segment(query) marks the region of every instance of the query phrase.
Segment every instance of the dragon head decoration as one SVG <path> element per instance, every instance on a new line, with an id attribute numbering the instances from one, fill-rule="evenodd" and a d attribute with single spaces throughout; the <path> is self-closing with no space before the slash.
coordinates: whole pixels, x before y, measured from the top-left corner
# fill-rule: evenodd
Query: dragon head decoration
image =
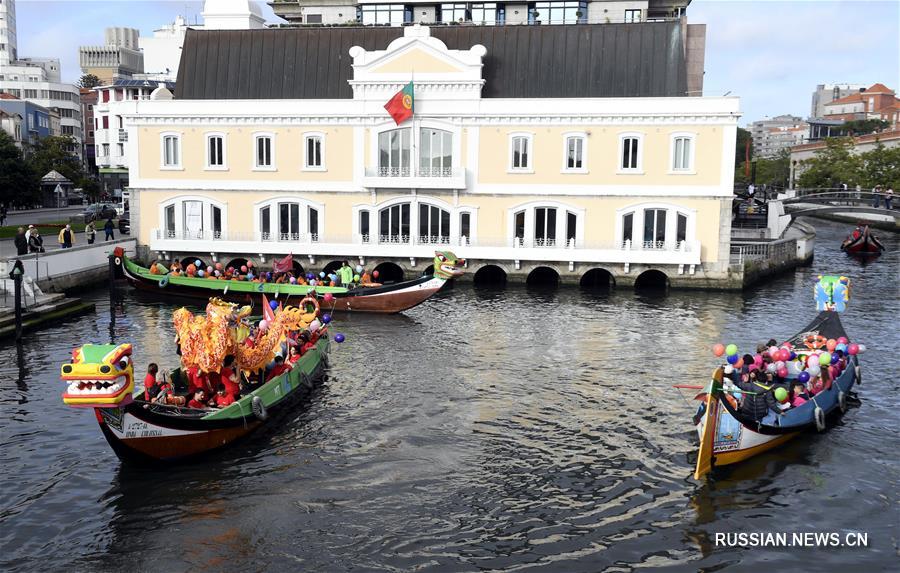
<path id="1" fill-rule="evenodd" d="M 460 276 L 465 272 L 464 267 L 466 262 L 465 259 L 458 258 L 455 254 L 449 251 L 436 251 L 433 264 L 434 268 L 434 276 L 437 278 L 442 278 L 446 280 Z"/>
<path id="2" fill-rule="evenodd" d="M 65 404 L 75 407 L 101 407 L 114 408 L 126 404 L 131 401 L 134 388 L 134 376 L 132 360 L 132 345 L 127 343 L 118 345 L 111 344 L 101 345 L 88 344 L 72 351 L 72 362 L 61 366 L 61 379 L 69 384 L 62 397 Z"/>

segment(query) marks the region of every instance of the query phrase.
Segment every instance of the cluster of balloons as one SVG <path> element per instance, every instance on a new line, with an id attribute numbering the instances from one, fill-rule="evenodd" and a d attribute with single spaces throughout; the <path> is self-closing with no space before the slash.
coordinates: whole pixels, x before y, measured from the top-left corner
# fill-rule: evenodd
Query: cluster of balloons
<path id="1" fill-rule="evenodd" d="M 793 375 L 800 382 L 804 384 L 821 373 L 822 368 L 826 368 L 837 364 L 841 360 L 837 351 L 853 356 L 865 351 L 865 345 L 850 343 L 845 336 L 837 339 L 828 339 L 825 343 L 825 350 L 794 349 L 790 343 L 785 343 L 781 347 L 771 346 L 765 352 L 772 360 L 766 365 L 762 354 L 754 354 L 752 363 L 746 365 L 751 370 L 765 368 L 765 372 L 775 374 L 783 379 Z M 739 355 L 737 346 L 733 344 L 724 345 L 719 343 L 713 346 L 712 351 L 716 357 L 725 356 L 727 362 L 735 368 L 741 368 L 745 366 L 743 358 Z"/>

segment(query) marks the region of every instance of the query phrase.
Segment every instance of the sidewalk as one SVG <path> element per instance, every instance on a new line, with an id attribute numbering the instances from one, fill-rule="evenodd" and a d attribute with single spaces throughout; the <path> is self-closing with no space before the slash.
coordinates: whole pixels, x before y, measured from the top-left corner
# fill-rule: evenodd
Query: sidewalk
<path id="1" fill-rule="evenodd" d="M 14 238 L 4 238 L 0 240 L 0 258 L 5 259 L 15 258 L 17 255 L 14 242 Z M 57 236 L 53 236 L 41 235 L 44 239 L 44 247 L 46 252 L 54 251 L 62 249 L 58 242 Z M 83 246 L 87 245 L 87 240 L 83 232 L 76 232 L 76 241 L 74 246 Z M 98 231 L 95 245 L 104 243 L 105 232 L 102 229 Z M 114 234 L 115 239 L 127 238 L 131 238 L 129 234 L 122 235 L 117 229 Z"/>

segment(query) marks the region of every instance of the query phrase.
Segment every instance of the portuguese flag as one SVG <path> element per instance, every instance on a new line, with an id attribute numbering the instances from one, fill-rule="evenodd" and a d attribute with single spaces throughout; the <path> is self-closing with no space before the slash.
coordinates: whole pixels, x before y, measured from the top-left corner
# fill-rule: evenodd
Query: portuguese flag
<path id="1" fill-rule="evenodd" d="M 414 93 L 413 82 L 411 81 L 399 91 L 386 103 L 384 107 L 398 125 L 413 116 L 414 110 Z"/>

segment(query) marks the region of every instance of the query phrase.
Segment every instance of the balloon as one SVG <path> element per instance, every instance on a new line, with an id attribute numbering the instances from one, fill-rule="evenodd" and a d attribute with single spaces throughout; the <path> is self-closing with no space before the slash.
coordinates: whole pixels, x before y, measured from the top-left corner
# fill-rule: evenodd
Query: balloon
<path id="1" fill-rule="evenodd" d="M 332 293 L 326 293 L 323 297 L 324 302 L 329 303 L 330 303 L 334 301 L 334 297 Z"/>
<path id="2" fill-rule="evenodd" d="M 222 270 L 223 268 L 223 266 L 221 262 L 217 262 L 215 265 L 215 268 L 218 270 Z"/>
<path id="3" fill-rule="evenodd" d="M 837 354 L 833 354 L 831 355 L 830 364 L 836 364 L 839 362 L 840 358 Z"/>
<path id="4" fill-rule="evenodd" d="M 742 397 L 742 393 L 738 391 L 733 392 L 734 399 L 740 400 Z"/>
<path id="5" fill-rule="evenodd" d="M 729 375 L 734 372 L 734 367 L 731 365 L 726 365 L 724 369 L 724 373 L 727 375 Z"/>
<path id="6" fill-rule="evenodd" d="M 808 372 L 810 377 L 813 378 L 819 375 L 821 371 L 821 367 L 817 364 L 812 364 L 807 368 L 807 372 Z"/>
<path id="7" fill-rule="evenodd" d="M 772 374 L 776 373 L 777 368 L 776 368 L 775 364 L 769 363 L 766 367 L 766 372 L 768 373 L 772 373 Z"/>
<path id="8" fill-rule="evenodd" d="M 789 375 L 798 375 L 801 371 L 799 363 L 795 361 L 790 361 L 786 363 L 786 368 Z"/>
<path id="9" fill-rule="evenodd" d="M 195 261 L 195 265 L 198 267 L 201 267 L 202 265 L 202 261 L 198 259 Z"/>
<path id="10" fill-rule="evenodd" d="M 362 273 L 363 271 L 363 267 L 360 265 L 358 265 L 355 267 L 356 273 Z"/>
<path id="11" fill-rule="evenodd" d="M 770 346 L 768 349 L 769 354 L 774 358 L 776 353 L 779 351 L 779 348 L 775 346 Z"/>
<path id="12" fill-rule="evenodd" d="M 248 268 L 246 265 L 242 265 L 240 268 L 240 270 L 242 273 L 246 273 L 248 272 Z"/>
<path id="13" fill-rule="evenodd" d="M 325 278 L 326 275 L 324 271 L 322 271 L 319 273 L 319 277 L 321 278 Z"/>
<path id="14" fill-rule="evenodd" d="M 859 345 L 855 343 L 852 343 L 848 345 L 848 349 L 847 350 L 850 355 L 857 355 L 859 351 Z"/>
<path id="15" fill-rule="evenodd" d="M 734 344 L 728 344 L 726 348 L 726 353 L 728 356 L 737 355 L 738 349 L 736 345 Z"/>
<path id="16" fill-rule="evenodd" d="M 782 348 L 779 352 L 779 359 L 783 362 L 785 362 L 791 359 L 791 352 L 787 349 Z"/>
<path id="17" fill-rule="evenodd" d="M 345 341 L 345 337 L 342 333 L 339 333 L 335 334 L 334 339 L 337 343 L 342 343 Z"/>
<path id="18" fill-rule="evenodd" d="M 297 283 L 297 279 L 294 277 L 290 277 L 289 281 L 291 285 L 292 284 L 296 284 Z"/>
<path id="19" fill-rule="evenodd" d="M 797 376 L 797 380 L 801 383 L 806 384 L 810 379 L 810 373 L 805 371 L 801 371 Z"/>
<path id="20" fill-rule="evenodd" d="M 826 342 L 826 347 L 828 351 L 833 351 L 837 345 L 837 341 L 834 339 L 828 339 Z"/>
<path id="21" fill-rule="evenodd" d="M 787 368 L 781 368 L 776 371 L 776 372 L 778 376 L 782 378 L 786 378 L 788 376 L 788 372 Z"/>
<path id="22" fill-rule="evenodd" d="M 317 282 L 315 279 L 310 279 L 309 281 L 309 285 L 312 286 L 316 286 Z"/>
<path id="23" fill-rule="evenodd" d="M 760 354 L 756 354 L 754 357 L 754 362 L 757 366 L 761 366 L 763 362 L 763 358 Z"/>
<path id="24" fill-rule="evenodd" d="M 253 262 L 248 260 L 246 264 L 247 267 L 250 268 L 254 267 L 255 266 Z"/>
<path id="25" fill-rule="evenodd" d="M 716 357 L 721 357 L 725 352 L 725 347 L 722 343 L 718 343 L 714 345 L 713 345 L 712 349 L 713 353 Z"/>
<path id="26" fill-rule="evenodd" d="M 739 357 L 735 354 L 731 354 L 726 357 L 728 363 L 733 365 L 736 364 L 739 359 Z"/>
<path id="27" fill-rule="evenodd" d="M 865 344 L 858 344 L 858 351 L 859 353 L 863 353 L 866 351 L 866 347 Z"/>
<path id="28" fill-rule="evenodd" d="M 846 355 L 848 346 L 846 343 L 840 343 L 836 346 L 835 350 L 844 352 Z"/>
<path id="29" fill-rule="evenodd" d="M 310 323 L 309 328 L 310 332 L 314 332 L 318 331 L 321 327 L 322 325 L 320 321 L 316 318 Z"/>
<path id="30" fill-rule="evenodd" d="M 206 272 L 203 270 L 198 270 L 197 273 L 198 276 L 201 277 L 205 276 Z"/>
<path id="31" fill-rule="evenodd" d="M 355 282 L 359 282 L 360 278 L 360 277 L 357 273 L 355 276 L 354 274 L 353 281 Z"/>
<path id="32" fill-rule="evenodd" d="M 779 369 L 786 367 L 786 363 L 782 361 L 777 361 L 776 363 L 775 361 L 776 370 Z"/>
<path id="33" fill-rule="evenodd" d="M 248 273 L 246 276 L 247 280 L 252 280 L 256 277 L 255 276 L 252 272 L 248 272 Z"/>
<path id="34" fill-rule="evenodd" d="M 739 369 L 743 368 L 744 364 L 744 362 L 742 358 L 739 358 L 735 364 L 734 363 L 735 368 Z"/>
<path id="35" fill-rule="evenodd" d="M 332 319 L 331 315 L 326 313 L 327 314 L 324 314 L 322 318 L 322 322 L 325 324 L 329 324 L 330 323 Z"/>
<path id="36" fill-rule="evenodd" d="M 372 274 L 373 278 L 378 278 L 380 273 L 378 272 L 380 271 L 375 270 Z"/>
<path id="37" fill-rule="evenodd" d="M 837 339 L 837 343 L 840 344 L 845 344 L 845 345 L 849 343 L 849 341 L 846 337 L 842 336 Z"/>
<path id="38" fill-rule="evenodd" d="M 783 403 L 787 400 L 788 396 L 786 389 L 782 387 L 775 388 L 774 396 L 779 402 Z"/>
<path id="39" fill-rule="evenodd" d="M 792 361 L 797 359 L 797 354 L 791 350 L 789 360 L 793 360 Z"/>
<path id="40" fill-rule="evenodd" d="M 271 301 L 269 301 L 269 305 L 272 310 L 274 310 L 278 308 L 278 304 L 277 301 L 273 300 Z"/>
<path id="41" fill-rule="evenodd" d="M 266 332 L 269 326 L 268 322 L 264 319 L 259 322 L 259 330 L 263 332 Z"/>
<path id="42" fill-rule="evenodd" d="M 828 352 L 823 352 L 823 353 L 819 355 L 819 364 L 822 366 L 829 365 L 831 362 L 831 354 Z"/>

